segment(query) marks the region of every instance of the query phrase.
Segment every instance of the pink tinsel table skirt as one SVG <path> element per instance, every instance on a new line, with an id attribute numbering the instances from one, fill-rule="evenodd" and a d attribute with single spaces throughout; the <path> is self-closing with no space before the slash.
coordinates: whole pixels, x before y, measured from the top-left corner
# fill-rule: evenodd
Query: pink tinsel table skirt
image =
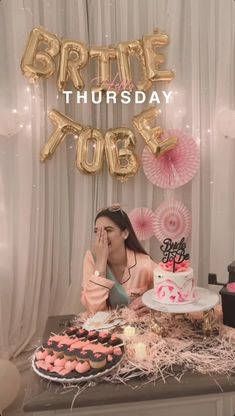
<path id="1" fill-rule="evenodd" d="M 187 316 L 163 313 L 158 316 L 158 323 L 165 329 L 167 335 L 163 337 L 151 331 L 151 317 L 150 313 L 137 317 L 135 313 L 127 308 L 113 312 L 112 318 L 121 317 L 124 325 L 120 328 L 116 328 L 115 333 L 119 334 L 123 339 L 125 344 L 125 357 L 120 366 L 113 373 L 101 379 L 115 383 L 125 383 L 134 377 L 144 377 L 147 382 L 151 382 L 159 380 L 160 378 L 164 380 L 170 376 L 180 379 L 184 373 L 188 371 L 211 375 L 217 374 L 224 375 L 232 375 L 235 371 L 235 329 L 223 325 L 221 307 L 217 306 L 215 310 L 213 326 L 213 333 L 206 338 L 201 329 L 202 314 L 192 315 Z M 147 359 L 136 359 L 135 346 L 138 342 L 145 344 L 147 352 Z M 123 333 L 123 329 L 126 325 L 135 327 L 135 335 L 129 338 L 125 337 Z M 80 322 L 88 316 L 83 315 L 79 317 Z"/>

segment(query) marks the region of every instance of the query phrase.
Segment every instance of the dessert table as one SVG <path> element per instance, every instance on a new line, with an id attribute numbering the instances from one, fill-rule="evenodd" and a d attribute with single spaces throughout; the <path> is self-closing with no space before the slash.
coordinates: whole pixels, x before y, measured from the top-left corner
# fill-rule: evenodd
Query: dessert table
<path id="1" fill-rule="evenodd" d="M 235 416 L 235 376 L 228 378 L 224 376 L 212 376 L 200 374 L 185 373 L 179 382 L 173 377 L 169 377 L 165 382 L 161 379 L 156 383 L 147 383 L 145 379 L 134 379 L 126 385 L 101 382 L 86 389 L 75 398 L 77 390 L 68 386 L 64 388 L 59 384 L 47 381 L 39 377 L 32 370 L 24 402 L 24 412 L 30 416 L 73 415 L 77 416 L 94 415 L 127 415 L 134 416 L 142 414 L 164 416 L 174 414 L 174 416 L 195 416 L 199 414 L 203 415 L 224 416 Z M 75 316 L 67 315 L 65 316 L 52 316 L 48 318 L 43 337 L 44 342 L 52 332 L 61 332 Z"/>

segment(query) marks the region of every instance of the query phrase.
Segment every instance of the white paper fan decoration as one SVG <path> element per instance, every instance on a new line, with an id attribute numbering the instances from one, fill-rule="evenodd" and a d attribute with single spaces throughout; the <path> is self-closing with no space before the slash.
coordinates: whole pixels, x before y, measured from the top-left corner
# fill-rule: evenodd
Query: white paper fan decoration
<path id="1" fill-rule="evenodd" d="M 128 215 L 131 222 L 134 230 L 139 240 L 143 241 L 148 239 L 153 236 L 153 221 L 154 215 L 151 209 L 140 207 L 142 208 L 136 208 L 131 211 Z"/>
<path id="2" fill-rule="evenodd" d="M 189 235 L 191 231 L 191 215 L 189 211 L 181 201 L 175 200 L 170 200 L 162 203 L 157 209 L 154 214 L 153 225 L 153 230 L 156 237 L 161 243 L 166 238 L 170 238 L 174 241 L 180 241 L 184 236 L 185 240 Z"/>

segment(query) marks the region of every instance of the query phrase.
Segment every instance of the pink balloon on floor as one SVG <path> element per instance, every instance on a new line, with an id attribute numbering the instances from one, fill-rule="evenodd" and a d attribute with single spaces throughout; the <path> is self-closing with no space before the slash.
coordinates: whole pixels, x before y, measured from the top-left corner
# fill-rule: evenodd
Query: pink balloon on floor
<path id="1" fill-rule="evenodd" d="M 0 359 L 0 413 L 10 405 L 14 401 L 18 394 L 21 382 L 21 377 L 19 372 L 15 365 L 8 360 L 4 359 Z"/>

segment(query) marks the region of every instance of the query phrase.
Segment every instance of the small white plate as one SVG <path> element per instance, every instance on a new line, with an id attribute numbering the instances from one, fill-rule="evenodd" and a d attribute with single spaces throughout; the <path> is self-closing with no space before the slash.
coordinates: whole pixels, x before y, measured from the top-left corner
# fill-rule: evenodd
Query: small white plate
<path id="1" fill-rule="evenodd" d="M 83 328 L 89 331 L 92 330 L 100 330 L 107 329 L 105 330 L 111 329 L 118 325 L 119 323 L 123 321 L 121 319 L 117 319 L 113 320 L 110 323 L 109 321 L 111 318 L 112 313 L 103 311 L 99 311 L 95 315 L 91 317 L 86 320 L 83 326 Z"/>
<path id="2" fill-rule="evenodd" d="M 103 324 L 99 322 L 92 322 L 89 324 L 83 325 L 83 328 L 89 331 L 92 330 L 107 330 L 115 328 L 118 325 L 123 321 L 120 319 L 118 319 L 106 324 L 105 323 Z"/>

